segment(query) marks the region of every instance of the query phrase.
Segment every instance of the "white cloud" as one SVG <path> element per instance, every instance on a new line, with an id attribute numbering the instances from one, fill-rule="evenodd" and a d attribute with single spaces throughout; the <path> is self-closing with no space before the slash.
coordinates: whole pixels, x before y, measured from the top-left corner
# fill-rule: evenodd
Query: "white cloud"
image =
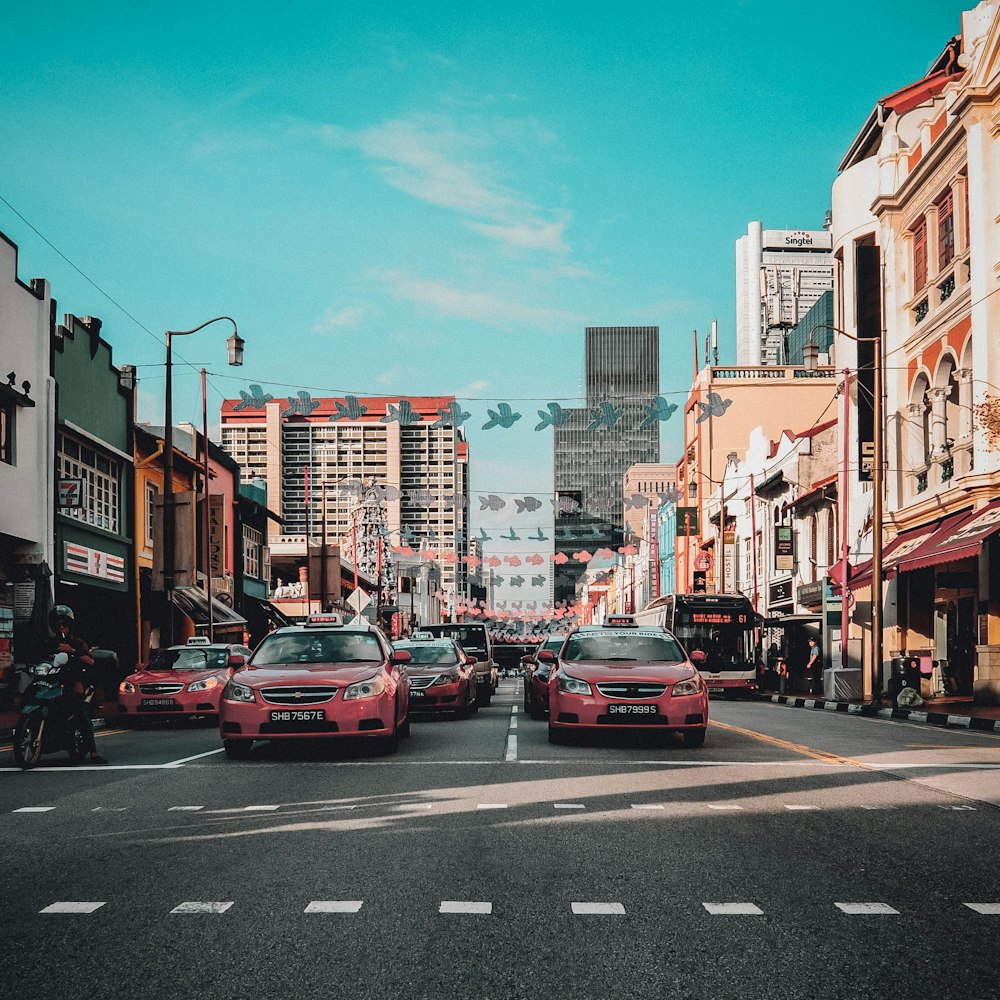
<path id="1" fill-rule="evenodd" d="M 556 253 L 568 253 L 569 249 L 563 237 L 567 225 L 566 220 L 546 223 L 539 220 L 510 224 L 467 223 L 469 228 L 485 236 L 495 239 L 511 248 L 533 250 L 544 250 Z"/>
<path id="2" fill-rule="evenodd" d="M 364 309 L 360 307 L 348 307 L 338 310 L 330 307 L 323 315 L 317 323 L 312 326 L 313 333 L 328 333 L 345 328 L 352 329 L 357 327 L 364 314 Z"/>
<path id="3" fill-rule="evenodd" d="M 490 384 L 488 380 L 474 380 L 474 381 L 455 390 L 453 394 L 460 399 L 476 399 L 489 388 Z"/>
<path id="4" fill-rule="evenodd" d="M 393 368 L 384 371 L 375 376 L 375 383 L 381 387 L 385 387 L 394 382 L 400 373 L 399 369 Z"/>

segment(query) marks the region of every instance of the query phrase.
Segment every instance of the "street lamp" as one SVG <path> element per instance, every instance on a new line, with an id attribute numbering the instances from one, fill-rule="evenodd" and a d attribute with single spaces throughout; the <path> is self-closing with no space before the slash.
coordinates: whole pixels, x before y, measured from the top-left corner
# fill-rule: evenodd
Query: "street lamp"
<path id="1" fill-rule="evenodd" d="M 163 586 L 166 608 L 163 622 L 165 634 L 161 634 L 161 646 L 173 645 L 173 620 L 172 597 L 175 573 L 174 560 L 174 538 L 175 534 L 174 509 L 172 407 L 172 339 L 177 336 L 191 335 L 218 321 L 226 321 L 232 324 L 233 332 L 227 340 L 228 362 L 231 366 L 242 366 L 245 341 L 239 336 L 236 322 L 230 316 L 218 316 L 188 331 L 165 331 L 166 349 L 165 405 L 164 432 L 164 479 L 162 552 Z M 211 597 L 210 567 L 206 564 L 206 597 L 211 608 Z M 207 438 L 205 444 L 207 456 Z"/>
<path id="2" fill-rule="evenodd" d="M 883 348 L 882 337 L 858 337 L 830 324 L 821 324 L 814 329 L 829 329 L 857 343 L 873 344 L 873 457 L 872 480 L 873 485 L 872 604 L 872 700 L 876 706 L 881 706 L 882 694 L 883 643 L 883 504 L 884 478 L 884 418 L 883 381 Z M 845 494 L 842 500 L 845 513 L 843 524 L 841 547 L 842 557 L 842 613 L 841 650 L 842 666 L 846 667 L 848 582 L 847 575 L 848 542 L 846 513 L 848 497 L 848 448 L 846 426 L 849 404 L 850 369 L 844 368 L 845 417 L 844 442 Z M 818 351 L 808 353 L 807 367 L 814 367 Z"/>

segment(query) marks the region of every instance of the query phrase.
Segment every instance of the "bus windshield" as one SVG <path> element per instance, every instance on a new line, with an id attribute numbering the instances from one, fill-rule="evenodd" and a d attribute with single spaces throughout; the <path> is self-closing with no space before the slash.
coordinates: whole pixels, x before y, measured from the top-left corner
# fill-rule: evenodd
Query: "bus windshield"
<path id="1" fill-rule="evenodd" d="M 726 611 L 702 611 L 678 607 L 673 630 L 690 655 L 694 650 L 702 650 L 707 656 L 707 661 L 701 669 L 711 672 L 730 670 L 744 670 L 753 663 L 754 643 L 754 630 L 752 617 L 748 614 Z"/>

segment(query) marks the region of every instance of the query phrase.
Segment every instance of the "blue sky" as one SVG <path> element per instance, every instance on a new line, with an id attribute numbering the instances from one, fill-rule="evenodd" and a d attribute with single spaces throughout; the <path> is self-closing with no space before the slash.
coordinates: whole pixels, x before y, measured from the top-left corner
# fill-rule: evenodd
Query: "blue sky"
<path id="1" fill-rule="evenodd" d="M 156 9 L 116 3 L 17 5 L 6 12 L 0 47 L 5 83 L 0 115 L 0 195 L 132 316 L 137 324 L 82 278 L 2 202 L 0 229 L 21 246 L 20 277 L 47 276 L 62 311 L 102 316 L 118 363 L 162 364 L 163 349 L 149 332 L 191 327 L 220 312 L 236 316 L 248 348 L 242 371 L 225 368 L 223 325 L 178 343 L 181 355 L 214 371 L 212 404 L 256 381 L 278 396 L 280 383 L 329 393 L 452 393 L 481 401 L 468 404 L 475 492 L 542 491 L 551 488 L 551 438 L 531 430 L 545 401 L 578 396 L 585 325 L 659 324 L 663 392 L 684 394 L 691 372 L 691 333 L 718 317 L 723 359 L 734 353 L 734 242 L 753 218 L 770 227 L 819 228 L 837 163 L 877 98 L 919 77 L 960 26 L 959 12 L 971 2 L 845 2 L 834 7 L 778 1 L 679 6 L 660 3 L 491 5 L 478 11 L 465 4 L 174 4 Z M 141 418 L 162 420 L 162 368 L 141 368 Z M 177 372 L 176 418 L 195 420 L 200 412 L 197 374 Z M 524 416 L 511 431 L 479 429 L 496 400 L 515 400 Z M 664 460 L 680 452 L 678 419 L 664 427 Z"/>

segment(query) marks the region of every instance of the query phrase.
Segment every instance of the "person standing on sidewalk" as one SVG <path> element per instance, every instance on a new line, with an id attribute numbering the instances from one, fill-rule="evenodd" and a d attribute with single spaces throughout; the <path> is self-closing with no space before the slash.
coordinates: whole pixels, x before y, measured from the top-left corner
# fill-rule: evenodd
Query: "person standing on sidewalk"
<path id="1" fill-rule="evenodd" d="M 805 676 L 809 687 L 814 694 L 817 689 L 817 685 L 819 666 L 819 650 L 816 638 L 810 637 L 808 647 L 807 660 L 805 668 Z"/>

